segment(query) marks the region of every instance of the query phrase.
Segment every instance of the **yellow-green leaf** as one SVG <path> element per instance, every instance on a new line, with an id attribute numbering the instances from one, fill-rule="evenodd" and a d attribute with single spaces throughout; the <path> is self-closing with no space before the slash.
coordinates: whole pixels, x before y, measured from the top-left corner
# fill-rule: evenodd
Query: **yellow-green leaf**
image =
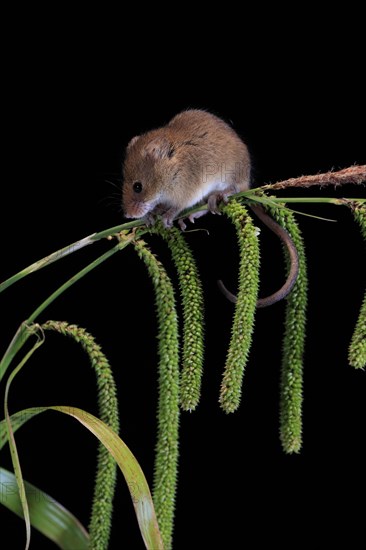
<path id="1" fill-rule="evenodd" d="M 9 418 L 12 423 L 13 432 L 26 421 L 40 413 L 49 410 L 54 410 L 72 416 L 92 432 L 109 451 L 115 459 L 123 474 L 127 483 L 135 510 L 141 533 L 145 545 L 148 550 L 163 550 L 163 545 L 149 488 L 146 479 L 140 466 L 135 457 L 120 437 L 109 427 L 96 417 L 89 413 L 81 409 L 67 406 L 53 406 L 49 407 L 40 407 L 22 410 Z M 0 424 L 0 440 L 5 442 L 7 435 L 4 431 L 4 420 Z"/>

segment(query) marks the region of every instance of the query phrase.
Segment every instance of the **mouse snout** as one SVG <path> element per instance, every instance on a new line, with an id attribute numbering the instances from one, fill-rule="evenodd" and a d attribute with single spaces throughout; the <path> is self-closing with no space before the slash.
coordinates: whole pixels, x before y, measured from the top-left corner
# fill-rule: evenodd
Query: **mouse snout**
<path id="1" fill-rule="evenodd" d="M 139 200 L 133 200 L 123 207 L 124 215 L 127 218 L 140 218 L 146 215 L 151 209 L 149 204 L 143 201 Z"/>

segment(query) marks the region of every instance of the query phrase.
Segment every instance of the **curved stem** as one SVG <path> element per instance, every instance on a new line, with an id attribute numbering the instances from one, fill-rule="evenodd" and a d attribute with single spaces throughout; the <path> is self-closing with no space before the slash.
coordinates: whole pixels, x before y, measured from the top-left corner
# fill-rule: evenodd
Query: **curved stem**
<path id="1" fill-rule="evenodd" d="M 33 323 L 38 316 L 58 297 L 66 290 L 85 275 L 110 257 L 115 253 L 122 249 L 130 243 L 133 237 L 131 236 L 130 238 L 120 242 L 113 248 L 86 266 L 62 285 L 45 300 L 29 317 L 19 328 L 6 351 L 0 364 L 0 382 L 12 360 L 28 339 L 29 337 L 29 333 L 26 328 L 29 324 Z"/>

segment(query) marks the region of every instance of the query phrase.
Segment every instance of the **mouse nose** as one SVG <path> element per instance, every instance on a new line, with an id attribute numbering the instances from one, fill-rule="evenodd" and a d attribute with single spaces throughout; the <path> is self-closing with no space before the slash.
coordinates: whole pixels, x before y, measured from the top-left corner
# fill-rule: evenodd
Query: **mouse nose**
<path id="1" fill-rule="evenodd" d="M 149 211 L 149 205 L 145 203 L 140 201 L 136 201 L 129 205 L 128 208 L 124 208 L 124 214 L 126 218 L 140 218 L 146 215 Z"/>

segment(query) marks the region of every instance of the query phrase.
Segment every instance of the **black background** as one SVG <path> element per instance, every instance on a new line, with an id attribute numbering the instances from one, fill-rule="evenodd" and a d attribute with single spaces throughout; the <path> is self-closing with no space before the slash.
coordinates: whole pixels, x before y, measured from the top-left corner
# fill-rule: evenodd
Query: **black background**
<path id="1" fill-rule="evenodd" d="M 270 39 L 264 51 L 260 46 L 266 35 L 262 32 L 249 44 L 228 42 L 207 50 L 204 39 L 193 52 L 184 46 L 179 56 L 168 36 L 157 36 L 140 54 L 134 42 L 119 42 L 117 30 L 112 29 L 108 39 L 101 39 L 99 28 L 67 24 L 57 34 L 50 21 L 44 33 L 30 33 L 29 41 L 21 39 L 21 27 L 9 47 L 4 102 L 4 153 L 1 224 L 2 280 L 45 255 L 94 232 L 121 223 L 121 165 L 126 144 L 134 135 L 166 123 L 176 113 L 188 107 L 204 108 L 230 121 L 247 143 L 253 156 L 255 185 L 366 163 L 364 90 L 358 77 L 364 68 L 354 37 L 347 42 L 347 50 L 327 40 L 312 51 L 292 51 L 295 35 L 276 51 Z M 364 417 L 365 373 L 347 366 L 347 348 L 362 300 L 365 280 L 364 243 L 349 211 L 332 205 L 295 205 L 297 210 L 336 220 L 335 224 L 299 215 L 309 263 L 309 302 L 305 364 L 303 448 L 300 455 L 285 456 L 278 439 L 278 388 L 284 313 L 284 303 L 257 312 L 255 333 L 239 412 L 228 417 L 218 407 L 218 392 L 229 337 L 233 308 L 216 290 L 216 279 L 221 277 L 235 289 L 237 262 L 235 234 L 226 220 L 208 215 L 196 224 L 209 230 L 187 234 L 202 276 L 206 303 L 206 348 L 202 400 L 197 412 L 182 414 L 175 548 L 235 547 L 259 548 L 269 543 L 289 549 L 302 542 L 321 547 L 343 542 L 350 548 L 361 548 L 363 522 L 360 501 L 364 493 Z M 148 479 L 152 479 L 156 399 L 156 326 L 151 282 L 133 250 L 126 250 L 92 272 L 43 313 L 40 322 L 50 318 L 73 322 L 91 331 L 111 361 L 118 387 L 122 437 L 137 457 Z M 32 421 L 16 434 L 24 477 L 60 501 L 88 525 L 97 445 L 91 435 L 70 419 L 51 413 Z M 52 334 L 14 382 L 9 402 L 11 412 L 30 406 L 58 404 L 76 405 L 97 415 L 95 381 L 85 356 L 73 343 Z M 61 283 L 110 246 L 99 243 L 24 279 L 1 296 L 2 325 L 1 348 L 3 352 L 20 322 Z M 124 478 L 119 475 L 110 548 L 143 548 Z M 265 228 L 261 233 L 261 295 L 265 295 L 276 289 L 283 279 L 281 246 Z M 2 508 L 2 533 L 12 537 L 11 548 L 22 548 L 24 537 L 23 523 Z M 282 192 L 282 196 L 365 196 L 365 187 L 346 186 L 341 189 Z M 168 251 L 158 239 L 148 240 L 175 279 Z M 34 530 L 31 548 L 54 547 Z M 12 469 L 8 450 L 2 451 L 2 465 Z M 133 22 L 125 21 L 121 33 Z M 212 29 L 204 28 L 213 41 Z M 188 44 L 190 32 L 182 34 Z"/>

